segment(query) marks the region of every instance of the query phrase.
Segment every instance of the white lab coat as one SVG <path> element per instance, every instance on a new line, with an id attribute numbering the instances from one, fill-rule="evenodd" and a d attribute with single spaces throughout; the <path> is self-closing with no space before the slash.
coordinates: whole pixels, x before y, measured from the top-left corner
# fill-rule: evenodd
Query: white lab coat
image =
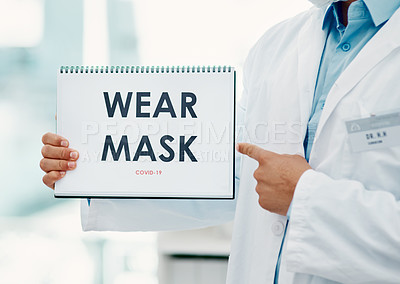
<path id="1" fill-rule="evenodd" d="M 400 10 L 387 23 L 363 49 L 338 79 L 329 94 L 321 117 L 310 159 L 311 170 L 304 173 L 297 185 L 292 205 L 291 217 L 283 250 L 279 282 L 285 284 L 296 283 L 400 283 L 400 146 L 358 153 L 351 152 L 344 121 L 400 109 Z M 326 36 L 321 27 L 325 9 L 313 8 L 272 28 L 264 35 L 250 52 L 244 71 L 244 95 L 238 109 L 242 114 L 245 128 L 243 140 L 278 153 L 304 154 L 303 142 L 311 109 L 318 68 Z M 231 253 L 227 282 L 241 284 L 273 283 L 274 272 L 287 218 L 270 213 L 259 206 L 253 175 L 258 163 L 246 157 L 242 160 Z M 120 231 L 185 229 L 218 224 L 230 220 L 235 212 L 235 202 L 230 201 L 112 200 L 93 200 L 89 208 L 84 201 L 82 208 L 82 222 L 84 230 L 116 230 Z"/>

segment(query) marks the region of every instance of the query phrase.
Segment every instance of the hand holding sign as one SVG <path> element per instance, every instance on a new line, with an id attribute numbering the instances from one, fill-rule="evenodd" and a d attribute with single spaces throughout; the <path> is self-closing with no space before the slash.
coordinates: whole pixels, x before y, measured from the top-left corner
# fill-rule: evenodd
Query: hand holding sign
<path id="1" fill-rule="evenodd" d="M 40 162 L 40 166 L 42 170 L 46 173 L 43 177 L 43 183 L 47 186 L 53 189 L 55 182 L 63 178 L 68 170 L 72 170 L 76 168 L 76 161 L 79 157 L 79 153 L 75 150 L 68 148 L 69 144 L 67 140 L 60 136 L 53 133 L 47 133 L 42 136 L 42 141 L 44 145 L 41 150 L 43 158 Z"/>
<path id="2" fill-rule="evenodd" d="M 296 186 L 302 174 L 306 171 L 312 168 L 301 155 L 281 155 L 263 149 L 255 145 L 244 143 L 239 143 L 237 146 L 237 150 L 241 153 L 246 155 L 258 161 L 259 165 L 253 176 L 257 181 L 256 191 L 259 196 L 259 203 L 261 207 L 273 213 L 282 215 L 286 215 L 292 200 Z"/>

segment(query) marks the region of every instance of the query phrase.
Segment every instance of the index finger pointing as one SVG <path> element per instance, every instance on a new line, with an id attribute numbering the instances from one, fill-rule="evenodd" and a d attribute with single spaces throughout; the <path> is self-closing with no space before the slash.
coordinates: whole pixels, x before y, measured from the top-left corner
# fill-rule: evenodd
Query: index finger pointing
<path id="1" fill-rule="evenodd" d="M 252 158 L 258 161 L 261 159 L 263 151 L 264 152 L 266 151 L 255 145 L 247 143 L 239 143 L 236 145 L 237 151 Z"/>

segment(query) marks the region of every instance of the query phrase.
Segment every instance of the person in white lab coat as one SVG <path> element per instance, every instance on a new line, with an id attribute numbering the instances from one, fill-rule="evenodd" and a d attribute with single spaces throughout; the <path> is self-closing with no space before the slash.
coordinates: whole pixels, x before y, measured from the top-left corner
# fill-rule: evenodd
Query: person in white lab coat
<path id="1" fill-rule="evenodd" d="M 244 95 L 238 107 L 238 134 L 245 143 L 238 144 L 238 151 L 244 154 L 236 172 L 239 191 L 235 201 L 141 200 L 96 200 L 82 201 L 82 225 L 84 230 L 111 230 L 116 231 L 188 229 L 219 224 L 235 219 L 227 282 L 240 284 L 273 283 L 380 283 L 400 283 L 400 80 L 400 0 L 374 0 L 342 1 L 313 0 L 315 7 L 270 29 L 251 50 L 244 68 Z M 54 182 L 64 176 L 66 171 L 76 167 L 77 152 L 69 148 L 67 139 L 49 133 L 43 136 L 43 159 L 40 166 L 46 173 L 42 181 L 50 187 L 54 187 Z"/>

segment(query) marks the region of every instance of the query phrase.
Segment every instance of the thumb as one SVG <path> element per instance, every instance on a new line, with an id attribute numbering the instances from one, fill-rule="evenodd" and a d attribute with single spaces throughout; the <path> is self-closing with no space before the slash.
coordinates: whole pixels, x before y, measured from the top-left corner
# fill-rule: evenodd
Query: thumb
<path id="1" fill-rule="evenodd" d="M 238 143 L 236 146 L 237 151 L 254 159 L 258 161 L 261 159 L 263 152 L 267 152 L 265 150 L 255 145 L 247 143 Z"/>

